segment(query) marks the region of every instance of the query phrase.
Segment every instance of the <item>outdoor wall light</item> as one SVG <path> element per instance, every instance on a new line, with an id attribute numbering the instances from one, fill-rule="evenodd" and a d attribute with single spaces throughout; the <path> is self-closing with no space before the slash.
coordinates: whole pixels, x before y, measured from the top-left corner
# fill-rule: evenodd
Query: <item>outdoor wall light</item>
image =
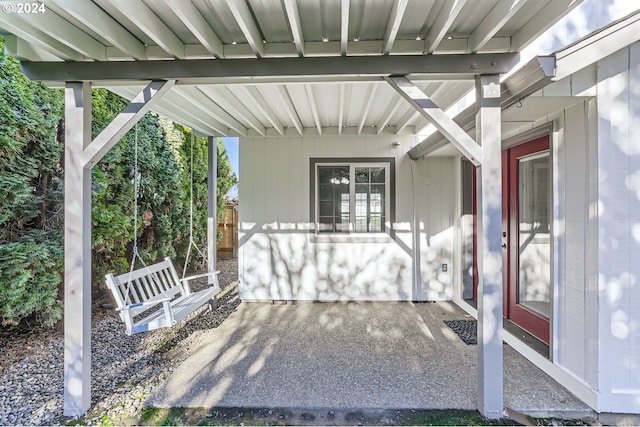
<path id="1" fill-rule="evenodd" d="M 391 146 L 395 149 L 399 148 L 401 144 L 399 143 L 401 142 L 396 141 L 392 142 Z"/>

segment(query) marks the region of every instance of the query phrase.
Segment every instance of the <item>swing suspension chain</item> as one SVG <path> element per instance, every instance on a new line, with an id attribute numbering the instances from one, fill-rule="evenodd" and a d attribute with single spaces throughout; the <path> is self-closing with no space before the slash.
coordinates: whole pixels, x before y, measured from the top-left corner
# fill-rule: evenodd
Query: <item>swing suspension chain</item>
<path id="1" fill-rule="evenodd" d="M 138 258 L 145 269 L 147 266 L 140 254 L 138 248 L 138 238 L 137 234 L 138 222 L 138 205 L 140 181 L 138 159 L 138 127 L 137 123 L 135 127 L 134 148 L 134 168 L 133 172 L 134 180 L 134 234 L 131 264 L 128 279 L 126 296 L 125 297 L 125 306 L 130 302 L 130 289 L 132 282 L 131 278 L 135 265 L 136 258 Z"/>
<path id="2" fill-rule="evenodd" d="M 194 247 L 202 259 L 206 262 L 207 258 L 199 248 L 195 242 L 193 235 L 193 222 L 194 188 L 194 180 L 193 176 L 194 164 L 193 156 L 194 146 L 194 135 L 192 131 L 191 135 L 190 166 L 190 194 L 189 237 L 189 242 L 183 270 L 182 278 L 184 279 L 189 261 L 191 253 L 191 248 Z"/>

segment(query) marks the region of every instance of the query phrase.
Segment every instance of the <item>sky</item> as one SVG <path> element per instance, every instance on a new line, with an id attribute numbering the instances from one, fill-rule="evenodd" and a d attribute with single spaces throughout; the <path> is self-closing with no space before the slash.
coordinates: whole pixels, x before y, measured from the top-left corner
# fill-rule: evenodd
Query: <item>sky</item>
<path id="1" fill-rule="evenodd" d="M 239 139 L 236 137 L 225 137 L 221 138 L 227 152 L 229 160 L 231 164 L 232 170 L 239 179 L 239 171 L 238 167 L 239 163 L 239 153 L 238 155 Z M 235 186 L 229 191 L 228 195 L 235 198 L 238 194 L 238 188 L 239 187 Z"/>

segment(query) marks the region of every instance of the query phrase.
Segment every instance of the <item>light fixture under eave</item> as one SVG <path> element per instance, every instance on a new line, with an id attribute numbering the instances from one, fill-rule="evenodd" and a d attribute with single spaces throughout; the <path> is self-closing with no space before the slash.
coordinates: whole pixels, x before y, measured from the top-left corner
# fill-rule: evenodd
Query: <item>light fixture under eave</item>
<path id="1" fill-rule="evenodd" d="M 322 40 L 322 42 L 326 42 L 325 43 L 329 41 L 329 38 L 327 37 L 323 37 Z"/>
<path id="2" fill-rule="evenodd" d="M 401 143 L 397 141 L 393 141 L 391 145 L 392 145 L 392 148 L 396 149 L 400 147 Z"/>

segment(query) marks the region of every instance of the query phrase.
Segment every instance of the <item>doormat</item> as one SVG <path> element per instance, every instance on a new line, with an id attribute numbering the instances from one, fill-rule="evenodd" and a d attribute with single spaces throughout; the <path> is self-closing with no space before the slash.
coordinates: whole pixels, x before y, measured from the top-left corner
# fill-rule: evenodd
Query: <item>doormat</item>
<path id="1" fill-rule="evenodd" d="M 476 320 L 444 320 L 444 323 L 456 333 L 465 344 L 470 345 L 477 345 L 477 324 Z"/>

